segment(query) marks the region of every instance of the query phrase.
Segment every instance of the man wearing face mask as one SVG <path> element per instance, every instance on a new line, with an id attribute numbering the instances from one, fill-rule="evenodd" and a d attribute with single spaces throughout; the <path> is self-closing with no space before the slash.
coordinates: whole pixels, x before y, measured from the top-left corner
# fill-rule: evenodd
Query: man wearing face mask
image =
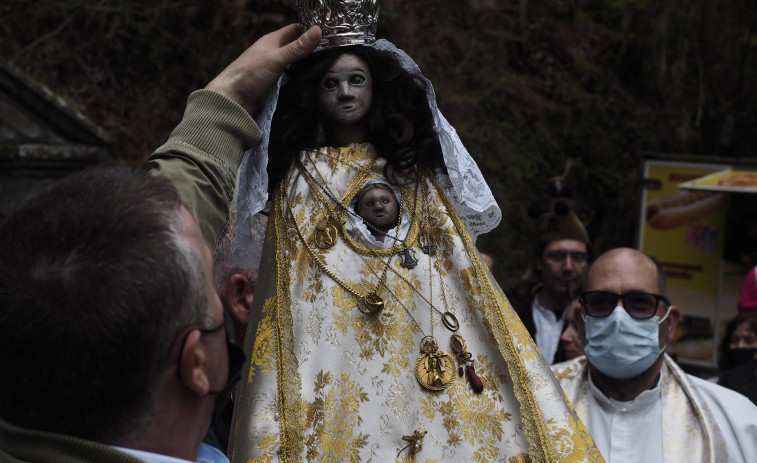
<path id="1" fill-rule="evenodd" d="M 743 396 L 704 380 L 686 374 L 663 352 L 674 334 L 680 315 L 679 309 L 668 301 L 666 279 L 659 266 L 649 257 L 633 249 L 621 248 L 609 251 L 598 258 L 587 274 L 585 289 L 580 296 L 583 324 L 578 328 L 585 344 L 585 356 L 553 366 L 553 371 L 607 462 L 742 462 L 753 461 L 757 451 L 757 408 Z"/>

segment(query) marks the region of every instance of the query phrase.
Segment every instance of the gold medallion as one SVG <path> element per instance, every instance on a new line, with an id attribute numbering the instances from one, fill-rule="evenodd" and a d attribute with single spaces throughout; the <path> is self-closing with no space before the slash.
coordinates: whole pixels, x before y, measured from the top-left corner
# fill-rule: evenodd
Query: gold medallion
<path id="1" fill-rule="evenodd" d="M 431 336 L 425 336 L 421 342 L 421 350 L 422 354 L 416 362 L 415 371 L 415 375 L 418 381 L 424 388 L 435 391 L 445 390 L 454 379 L 455 363 L 449 354 L 444 351 L 438 350 L 438 345 L 436 339 Z"/>
<path id="2" fill-rule="evenodd" d="M 333 217 L 328 217 L 328 219 L 324 218 L 320 220 L 316 227 L 316 229 L 314 241 L 317 246 L 322 249 L 328 249 L 335 245 L 337 240 L 339 225 Z"/>

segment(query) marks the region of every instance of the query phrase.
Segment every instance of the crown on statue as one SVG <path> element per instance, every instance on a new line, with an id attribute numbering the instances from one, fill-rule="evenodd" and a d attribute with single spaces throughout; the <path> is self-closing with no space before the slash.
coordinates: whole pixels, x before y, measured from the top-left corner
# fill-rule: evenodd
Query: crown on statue
<path id="1" fill-rule="evenodd" d="M 375 41 L 378 20 L 379 8 L 378 0 L 295 0 L 301 25 L 306 29 L 314 25 L 320 26 L 322 30 L 321 47 L 327 47 L 360 44 L 369 44 Z"/>

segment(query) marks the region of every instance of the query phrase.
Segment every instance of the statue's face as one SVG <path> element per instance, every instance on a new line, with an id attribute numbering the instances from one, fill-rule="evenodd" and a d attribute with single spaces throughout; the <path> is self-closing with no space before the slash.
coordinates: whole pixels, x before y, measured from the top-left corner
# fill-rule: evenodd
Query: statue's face
<path id="1" fill-rule="evenodd" d="M 393 192 L 386 187 L 372 187 L 359 196 L 359 208 L 360 216 L 380 230 L 387 231 L 393 227 L 396 223 L 398 214 L 398 202 Z"/>
<path id="2" fill-rule="evenodd" d="M 319 82 L 318 101 L 321 112 L 331 123 L 335 124 L 337 129 L 353 126 L 361 122 L 369 111 L 372 101 L 372 78 L 368 66 L 363 60 L 352 54 L 344 54 L 339 57 L 322 77 Z"/>

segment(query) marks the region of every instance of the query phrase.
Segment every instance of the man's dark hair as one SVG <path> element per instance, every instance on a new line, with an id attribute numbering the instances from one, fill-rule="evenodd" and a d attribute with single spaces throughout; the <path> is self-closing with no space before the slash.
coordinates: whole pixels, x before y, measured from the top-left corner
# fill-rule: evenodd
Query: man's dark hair
<path id="1" fill-rule="evenodd" d="M 414 165 L 424 168 L 445 169 L 441 148 L 433 124 L 433 118 L 426 97 L 426 85 L 419 75 L 413 74 L 403 69 L 398 60 L 392 53 L 364 46 L 327 48 L 291 66 L 286 72 L 287 79 L 281 90 L 276 112 L 272 121 L 269 151 L 269 189 L 273 190 L 290 166 L 293 159 L 303 149 L 328 146 L 328 133 L 321 133 L 321 129 L 326 123 L 320 114 L 318 100 L 319 80 L 342 54 L 352 54 L 363 60 L 370 69 L 373 85 L 373 95 L 371 108 L 366 116 L 369 129 L 368 139 L 395 172 L 399 172 Z"/>
<path id="2" fill-rule="evenodd" d="M 189 327 L 208 322 L 208 300 L 201 259 L 176 229 L 181 220 L 179 195 L 169 181 L 137 168 L 108 167 L 93 169 L 65 179 L 58 186 L 37 196 L 5 220 L 0 229 L 0 369 L 0 419 L 21 427 L 56 432 L 115 445 L 151 417 L 158 387 L 176 336 Z"/>

